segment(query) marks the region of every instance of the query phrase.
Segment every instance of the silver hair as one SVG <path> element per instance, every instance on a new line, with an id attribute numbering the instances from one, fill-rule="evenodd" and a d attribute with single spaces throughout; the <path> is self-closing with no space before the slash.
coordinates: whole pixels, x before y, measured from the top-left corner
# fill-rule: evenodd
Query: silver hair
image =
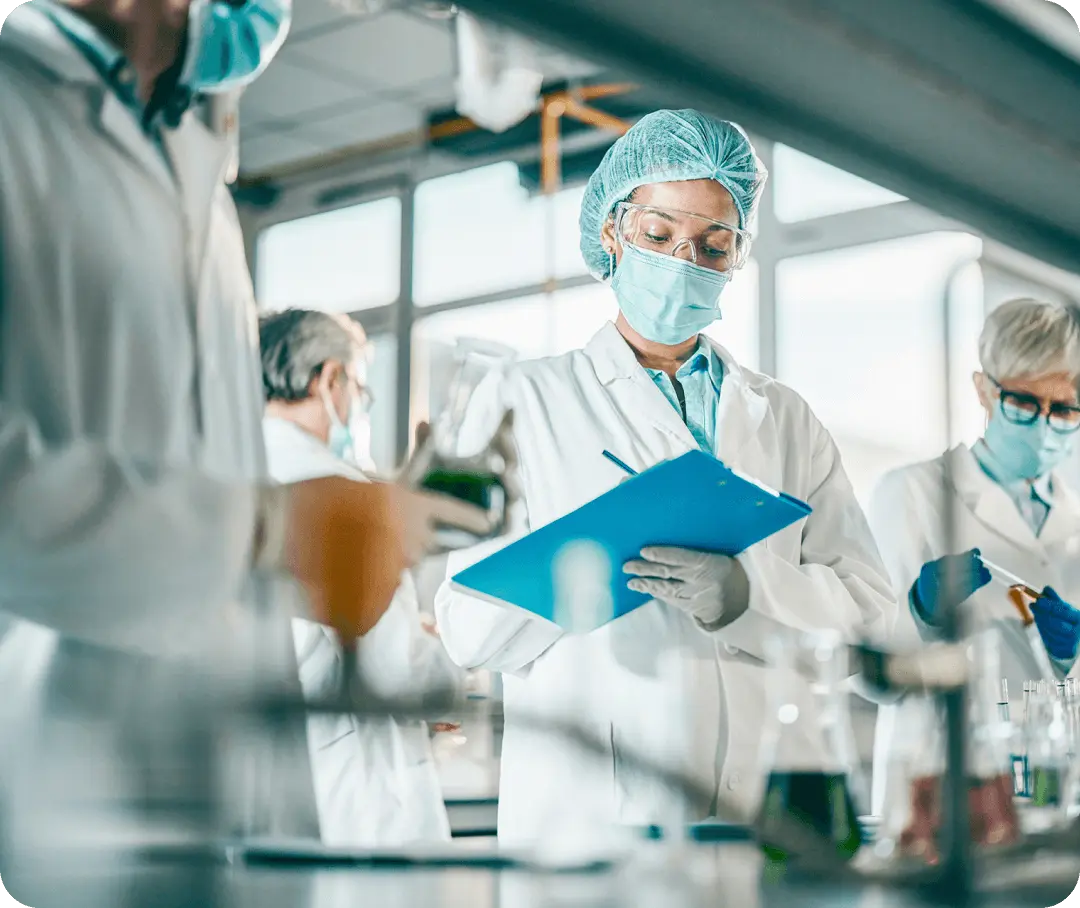
<path id="1" fill-rule="evenodd" d="M 361 325 L 346 316 L 302 309 L 288 309 L 260 319 L 260 342 L 264 391 L 268 400 L 299 401 L 308 399 L 311 381 L 319 375 L 327 362 L 333 360 L 347 365 L 366 351 L 367 340 Z"/>
<path id="2" fill-rule="evenodd" d="M 1080 377 L 1080 310 L 1074 305 L 1026 299 L 1016 299 L 997 306 L 987 317 L 979 340 L 979 356 L 982 370 L 996 380 L 1026 376 L 1039 376 L 1063 371 L 1074 377 Z"/>

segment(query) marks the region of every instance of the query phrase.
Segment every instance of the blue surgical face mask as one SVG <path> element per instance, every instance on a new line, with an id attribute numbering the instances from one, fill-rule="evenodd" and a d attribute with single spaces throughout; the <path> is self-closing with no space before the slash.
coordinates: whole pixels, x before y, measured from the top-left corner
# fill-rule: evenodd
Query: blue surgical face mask
<path id="1" fill-rule="evenodd" d="M 984 437 L 985 443 L 994 457 L 994 466 L 999 480 L 1006 483 L 1037 479 L 1052 471 L 1073 452 L 1075 435 L 1058 433 L 1050 428 L 1045 418 L 1041 417 L 1029 425 L 1015 424 L 1006 419 L 999 408 L 995 408 L 989 421 Z"/>
<path id="2" fill-rule="evenodd" d="M 350 427 L 353 422 L 354 411 L 357 407 L 357 402 L 354 398 L 350 404 L 350 413 L 348 423 L 343 422 L 338 414 L 331 395 L 325 388 L 321 388 L 320 392 L 323 404 L 330 421 L 330 429 L 327 446 L 333 455 L 341 460 L 352 461 L 354 453 L 354 441 Z"/>
<path id="3" fill-rule="evenodd" d="M 193 93 L 211 93 L 227 91 L 247 86 L 265 69 L 284 41 L 291 22 L 292 0 L 193 0 L 189 12 L 188 46 L 180 83 Z"/>
<path id="4" fill-rule="evenodd" d="M 682 259 L 639 248 L 624 242 L 622 258 L 615 271 L 611 284 L 621 311 L 631 326 L 643 337 L 661 344 L 674 345 L 691 338 L 720 317 L 719 300 L 722 291 L 730 279 L 730 273 L 711 270 Z"/>

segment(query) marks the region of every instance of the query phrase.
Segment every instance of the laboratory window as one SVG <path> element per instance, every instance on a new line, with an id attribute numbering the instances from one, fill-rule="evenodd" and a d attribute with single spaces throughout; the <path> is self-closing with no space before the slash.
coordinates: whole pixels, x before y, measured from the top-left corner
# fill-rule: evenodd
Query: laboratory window
<path id="1" fill-rule="evenodd" d="M 280 223 L 267 228 L 259 235 L 256 256 L 256 287 L 260 308 L 265 311 L 293 307 L 335 312 L 354 312 L 393 303 L 398 298 L 400 289 L 401 221 L 401 201 L 392 197 Z"/>
<path id="2" fill-rule="evenodd" d="M 774 148 L 771 181 L 774 211 L 780 222 L 789 223 L 903 201 L 904 197 L 809 156 L 788 146 L 777 144 Z"/>
<path id="3" fill-rule="evenodd" d="M 503 162 L 427 181 L 418 186 L 415 197 L 415 249 L 414 296 L 416 305 L 421 307 L 535 285 L 551 278 L 566 278 L 587 272 L 579 251 L 578 218 L 583 191 L 581 187 L 566 189 L 550 196 L 534 194 L 521 186 L 516 163 Z"/>
<path id="4" fill-rule="evenodd" d="M 910 462 L 937 457 L 952 440 L 950 424 L 972 426 L 978 403 L 970 389 L 970 379 L 958 380 L 977 368 L 977 337 L 983 314 L 982 281 L 970 279 L 969 265 L 980 255 L 981 241 L 961 233 L 935 233 L 784 260 L 777 268 L 777 377 L 799 391 L 835 438 L 858 497 L 864 501 L 884 471 Z M 955 343 L 947 359 L 943 340 L 947 307 Z M 955 388 L 955 396 L 947 395 L 946 368 Z M 946 287 L 951 286 L 949 307 L 945 303 Z"/>
<path id="5" fill-rule="evenodd" d="M 370 337 L 370 356 L 368 370 L 368 384 L 374 396 L 371 412 L 372 455 L 376 465 L 381 473 L 390 474 L 396 466 L 395 445 L 395 425 L 397 390 L 397 339 L 391 334 L 379 334 Z"/>

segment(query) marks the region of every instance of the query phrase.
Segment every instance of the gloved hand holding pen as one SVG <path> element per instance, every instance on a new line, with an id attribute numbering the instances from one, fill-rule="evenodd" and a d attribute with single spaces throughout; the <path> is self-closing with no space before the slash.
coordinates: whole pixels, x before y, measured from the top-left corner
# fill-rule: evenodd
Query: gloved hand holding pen
<path id="1" fill-rule="evenodd" d="M 1030 608 L 1035 620 L 1036 626 L 1050 656 L 1058 660 L 1066 661 L 1075 659 L 1080 648 L 1080 611 L 1063 600 L 1049 585 Z"/>

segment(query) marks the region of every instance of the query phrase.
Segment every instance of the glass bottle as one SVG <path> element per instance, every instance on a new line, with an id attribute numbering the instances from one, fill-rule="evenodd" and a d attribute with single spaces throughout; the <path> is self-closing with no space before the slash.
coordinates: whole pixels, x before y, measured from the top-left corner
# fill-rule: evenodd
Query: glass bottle
<path id="1" fill-rule="evenodd" d="M 776 866 L 798 858 L 811 859 L 811 854 L 824 854 L 843 862 L 851 859 L 861 845 L 861 832 L 854 799 L 855 754 L 845 692 L 847 652 L 836 633 L 820 632 L 801 635 L 777 635 L 768 641 L 770 670 L 767 725 L 763 739 L 762 764 L 768 771 L 759 824 L 767 860 Z"/>

